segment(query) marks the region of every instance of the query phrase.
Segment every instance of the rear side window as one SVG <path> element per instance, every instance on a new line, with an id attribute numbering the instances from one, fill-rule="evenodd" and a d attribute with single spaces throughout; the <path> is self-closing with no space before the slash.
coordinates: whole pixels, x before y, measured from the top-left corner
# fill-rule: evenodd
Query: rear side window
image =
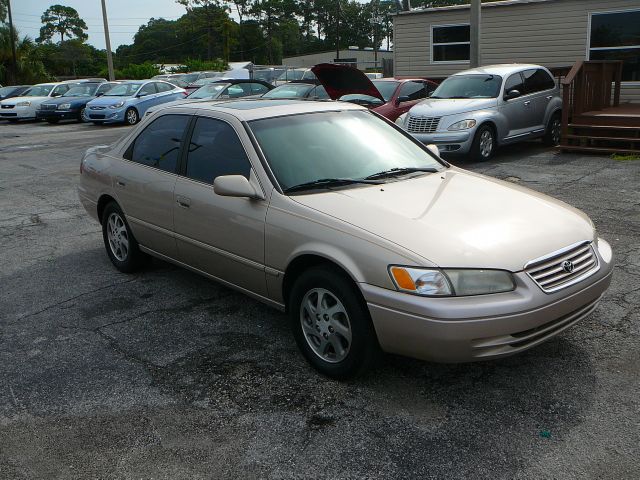
<path id="1" fill-rule="evenodd" d="M 166 83 L 157 82 L 156 85 L 157 91 L 160 92 L 166 92 L 172 90 L 173 88 L 172 86 Z"/>
<path id="2" fill-rule="evenodd" d="M 240 140 L 232 127 L 224 121 L 203 117 L 197 119 L 192 135 L 187 156 L 186 177 L 211 184 L 216 177 L 226 175 L 242 175 L 249 178 L 250 164 Z"/>
<path id="3" fill-rule="evenodd" d="M 151 123 L 135 140 L 125 153 L 124 157 L 134 162 L 172 173 L 176 173 L 180 150 L 186 128 L 191 117 L 184 115 L 163 115 Z"/>
<path id="4" fill-rule="evenodd" d="M 230 85 L 227 89 L 226 94 L 231 98 L 237 98 L 245 96 L 251 95 L 251 88 L 250 84 L 246 83 L 241 83 L 237 84 Z"/>
<path id="5" fill-rule="evenodd" d="M 410 101 L 422 99 L 426 97 L 426 91 L 423 82 L 405 82 L 401 87 L 399 94 L 400 97 L 405 96 L 409 97 Z"/>
<path id="6" fill-rule="evenodd" d="M 309 97 L 313 98 L 322 99 L 328 99 L 329 97 L 324 87 L 322 86 L 316 86 L 310 94 Z"/>
<path id="7" fill-rule="evenodd" d="M 543 91 L 555 88 L 555 81 L 547 72 L 541 69 L 533 69 L 531 70 L 527 70 L 523 72 L 524 80 L 524 93 L 527 94 Z"/>

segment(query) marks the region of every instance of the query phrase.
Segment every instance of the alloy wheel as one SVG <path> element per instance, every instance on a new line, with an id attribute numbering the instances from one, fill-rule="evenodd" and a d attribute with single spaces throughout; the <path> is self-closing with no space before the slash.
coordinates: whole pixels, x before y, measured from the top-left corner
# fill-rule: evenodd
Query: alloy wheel
<path id="1" fill-rule="evenodd" d="M 351 347 L 352 337 L 351 325 L 346 309 L 340 300 L 331 291 L 321 288 L 315 288 L 308 291 L 304 296 L 301 303 L 299 315 L 304 337 L 312 351 L 323 360 L 330 363 L 338 363 L 346 358 Z"/>
<path id="2" fill-rule="evenodd" d="M 481 133 L 480 140 L 480 153 L 483 158 L 489 158 L 493 150 L 494 144 L 493 133 L 489 130 L 485 130 Z"/>
<path id="3" fill-rule="evenodd" d="M 552 140 L 554 145 L 558 145 L 560 143 L 561 137 L 561 123 L 559 118 L 555 117 L 552 122 L 551 129 L 551 134 Z"/>
<path id="4" fill-rule="evenodd" d="M 138 117 L 136 111 L 132 109 L 131 109 L 126 112 L 126 119 L 128 124 L 133 125 L 137 123 Z"/>
<path id="5" fill-rule="evenodd" d="M 118 261 L 125 262 L 129 254 L 129 238 L 126 226 L 121 216 L 117 212 L 113 212 L 108 216 L 107 229 L 107 238 L 111 252 Z"/>

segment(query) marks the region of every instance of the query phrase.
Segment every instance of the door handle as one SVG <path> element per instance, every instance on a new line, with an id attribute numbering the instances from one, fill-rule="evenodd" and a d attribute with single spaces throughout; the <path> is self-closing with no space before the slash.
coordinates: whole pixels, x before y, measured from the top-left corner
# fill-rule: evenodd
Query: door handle
<path id="1" fill-rule="evenodd" d="M 554 96 L 550 95 L 546 97 L 547 100 L 551 100 L 553 97 Z"/>
<path id="2" fill-rule="evenodd" d="M 532 101 L 526 101 L 522 104 L 527 107 L 530 106 L 531 102 Z"/>
<path id="3" fill-rule="evenodd" d="M 125 187 L 126 185 L 126 183 L 119 179 L 116 180 L 116 185 L 121 187 Z"/>
<path id="4" fill-rule="evenodd" d="M 181 196 L 177 196 L 176 200 L 179 206 L 183 208 L 188 208 L 190 207 L 191 201 L 189 198 Z"/>

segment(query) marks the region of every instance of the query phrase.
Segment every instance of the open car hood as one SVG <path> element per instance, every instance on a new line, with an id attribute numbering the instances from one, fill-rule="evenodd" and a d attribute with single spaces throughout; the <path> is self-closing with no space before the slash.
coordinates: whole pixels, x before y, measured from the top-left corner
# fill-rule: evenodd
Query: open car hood
<path id="1" fill-rule="evenodd" d="M 361 71 L 355 68 L 343 65 L 323 63 L 312 67 L 311 70 L 316 76 L 319 82 L 325 89 L 327 93 L 332 100 L 336 100 L 345 95 L 352 94 L 359 94 L 366 95 L 377 98 L 384 102 L 386 101 L 368 77 Z"/>

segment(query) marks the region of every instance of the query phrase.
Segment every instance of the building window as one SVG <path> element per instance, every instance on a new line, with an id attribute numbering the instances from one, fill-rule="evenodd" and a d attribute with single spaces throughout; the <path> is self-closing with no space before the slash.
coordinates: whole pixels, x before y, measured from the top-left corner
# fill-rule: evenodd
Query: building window
<path id="1" fill-rule="evenodd" d="M 590 27 L 589 60 L 624 60 L 622 79 L 626 81 L 640 81 L 640 10 L 605 13 L 592 13 Z"/>
<path id="2" fill-rule="evenodd" d="M 470 27 L 467 23 L 462 25 L 454 25 L 432 26 L 432 62 L 438 62 L 455 63 L 468 62 L 470 59 Z"/>

